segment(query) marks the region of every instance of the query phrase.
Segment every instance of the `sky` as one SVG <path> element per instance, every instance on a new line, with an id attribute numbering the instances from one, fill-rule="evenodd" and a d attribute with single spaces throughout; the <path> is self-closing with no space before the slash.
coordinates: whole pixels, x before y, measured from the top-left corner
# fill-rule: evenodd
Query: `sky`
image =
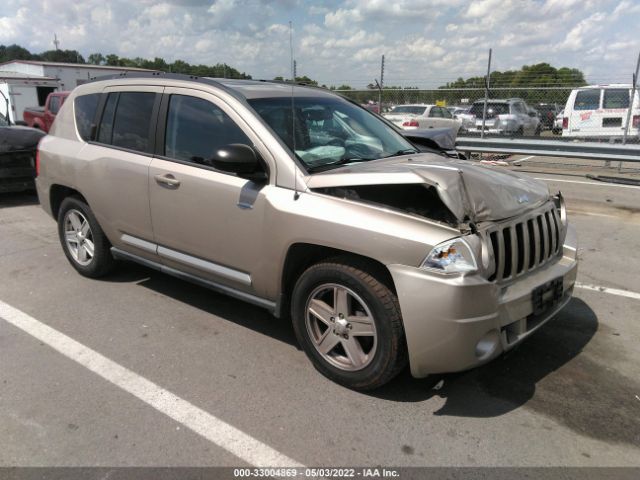
<path id="1" fill-rule="evenodd" d="M 257 78 L 290 77 L 289 21 L 293 26 L 293 40 L 298 76 L 306 75 L 322 84 L 361 87 L 380 78 L 380 58 L 385 55 L 385 85 L 432 87 L 463 77 L 485 75 L 489 47 L 493 49 L 492 70 L 508 70 L 541 62 L 581 69 L 591 83 L 630 82 L 640 48 L 640 0 L 352 0 L 317 2 L 297 0 L 174 0 L 162 1 L 140 0 L 2 0 L 0 11 L 0 44 L 20 44 L 35 53 L 53 48 L 53 35 L 57 34 L 62 49 L 76 49 L 85 57 L 94 52 L 130 57 L 161 57 L 168 61 L 179 59 L 192 63 L 216 64 L 224 62 Z"/>

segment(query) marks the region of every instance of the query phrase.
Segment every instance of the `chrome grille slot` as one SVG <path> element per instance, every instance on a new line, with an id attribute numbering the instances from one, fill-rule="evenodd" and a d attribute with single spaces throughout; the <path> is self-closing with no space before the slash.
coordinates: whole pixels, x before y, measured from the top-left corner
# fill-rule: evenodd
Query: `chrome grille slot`
<path id="1" fill-rule="evenodd" d="M 494 227 L 488 229 L 488 239 L 494 256 L 495 270 L 488 278 L 491 282 L 514 278 L 537 269 L 559 253 L 562 239 L 562 226 L 558 213 L 555 208 L 548 208 L 544 211 L 537 213 L 525 219 L 521 219 Z"/>

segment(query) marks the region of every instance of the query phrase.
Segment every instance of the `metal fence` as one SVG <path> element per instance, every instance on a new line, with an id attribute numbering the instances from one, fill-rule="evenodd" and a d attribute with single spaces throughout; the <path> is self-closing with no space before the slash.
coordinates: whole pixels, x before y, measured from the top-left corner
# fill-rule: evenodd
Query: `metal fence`
<path id="1" fill-rule="evenodd" d="M 408 88 L 398 89 L 335 90 L 340 94 L 349 98 L 366 107 L 383 115 L 392 114 L 395 106 L 414 104 L 435 105 L 447 108 L 455 117 L 461 127 L 459 134 L 469 136 L 496 137 L 512 136 L 537 137 L 552 140 L 562 139 L 583 142 L 640 143 L 639 129 L 640 121 L 640 104 L 637 91 L 633 92 L 630 85 L 618 86 L 610 90 L 595 87 L 576 99 L 572 99 L 572 107 L 580 100 L 580 105 L 567 114 L 563 112 L 573 90 L 586 87 L 578 85 L 515 87 L 497 85 L 489 88 L 449 88 L 427 89 Z M 520 121 L 499 127 L 497 121 L 502 115 L 513 111 L 513 103 L 518 103 Z M 443 121 L 425 119 L 428 127 L 442 125 Z M 596 103 L 592 105 L 584 104 L 589 98 Z M 487 96 L 488 108 L 484 109 L 485 94 Z M 637 100 L 631 101 L 632 92 Z M 501 100 L 510 100 L 501 104 Z"/>
<path id="2" fill-rule="evenodd" d="M 485 99 L 485 88 L 461 88 L 417 89 L 412 88 L 400 89 L 386 89 L 382 90 L 382 112 L 385 113 L 395 105 L 416 104 L 435 104 L 448 107 L 470 108 L 474 102 Z M 565 105 L 571 91 L 579 86 L 564 86 L 560 87 L 497 87 L 490 90 L 490 99 L 520 98 L 532 106 L 542 104 L 557 104 L 561 110 Z M 336 90 L 336 92 L 364 105 L 377 106 L 379 99 L 379 91 L 375 88 L 365 90 Z"/>

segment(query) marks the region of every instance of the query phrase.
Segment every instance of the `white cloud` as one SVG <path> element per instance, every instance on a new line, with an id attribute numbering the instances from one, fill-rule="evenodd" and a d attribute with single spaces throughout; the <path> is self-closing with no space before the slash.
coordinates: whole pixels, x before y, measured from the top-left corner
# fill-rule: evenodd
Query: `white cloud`
<path id="1" fill-rule="evenodd" d="M 17 43 L 37 52 L 53 48 L 52 39 L 55 30 L 64 49 L 78 49 L 85 57 L 94 51 L 132 57 L 162 57 L 169 61 L 180 59 L 190 62 L 210 64 L 225 62 L 260 78 L 289 75 L 289 19 L 294 22 L 295 53 L 299 72 L 327 84 L 350 83 L 356 86 L 366 85 L 379 75 L 380 57 L 384 53 L 387 64 L 385 75 L 388 84 L 439 85 L 458 77 L 483 74 L 488 47 L 494 48 L 494 65 L 496 69 L 518 68 L 524 64 L 548 62 L 556 66 L 577 67 L 603 80 L 616 81 L 620 72 L 631 70 L 640 46 L 636 23 L 629 20 L 640 12 L 640 3 L 635 0 L 345 0 L 340 3 L 293 0 L 139 0 L 85 0 L 71 4 L 66 0 L 4 0 L 0 20 L 0 44 Z"/>

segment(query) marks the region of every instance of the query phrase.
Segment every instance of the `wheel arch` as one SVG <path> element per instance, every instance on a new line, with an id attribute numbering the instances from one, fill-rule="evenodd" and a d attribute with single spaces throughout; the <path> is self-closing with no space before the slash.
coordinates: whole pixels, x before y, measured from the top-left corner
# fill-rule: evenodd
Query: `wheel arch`
<path id="1" fill-rule="evenodd" d="M 49 197 L 52 215 L 57 220 L 60 207 L 65 198 L 69 197 L 74 196 L 79 198 L 86 203 L 88 203 L 85 197 L 77 190 L 73 188 L 58 184 L 53 184 L 50 188 L 49 193 Z"/>
<path id="2" fill-rule="evenodd" d="M 298 242 L 290 245 L 285 258 L 280 281 L 280 297 L 275 314 L 279 317 L 288 315 L 290 307 L 291 293 L 297 280 L 306 269 L 315 264 L 328 260 L 351 265 L 369 273 L 395 293 L 396 289 L 390 272 L 384 264 L 373 258 L 352 252 L 318 244 Z"/>

